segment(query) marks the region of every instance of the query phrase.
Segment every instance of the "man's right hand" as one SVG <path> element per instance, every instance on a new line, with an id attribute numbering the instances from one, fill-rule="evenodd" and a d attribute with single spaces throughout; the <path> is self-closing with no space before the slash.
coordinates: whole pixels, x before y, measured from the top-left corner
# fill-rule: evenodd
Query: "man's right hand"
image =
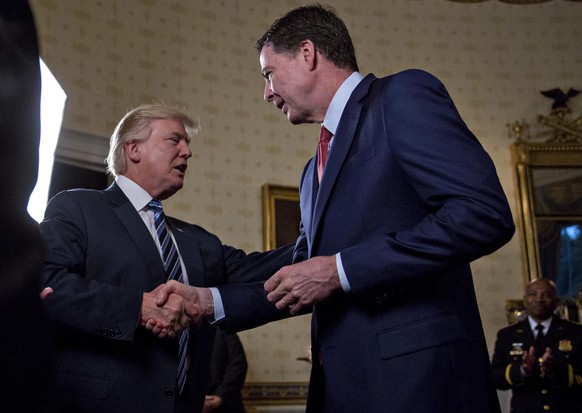
<path id="1" fill-rule="evenodd" d="M 196 324 L 200 323 L 203 317 L 214 315 L 214 304 L 212 294 L 209 288 L 196 287 L 180 283 L 174 280 L 170 280 L 160 288 L 156 290 L 158 293 L 156 304 L 161 307 L 171 300 L 173 296 L 179 296 L 189 302 L 185 308 L 185 312 L 192 323 Z"/>
<path id="2" fill-rule="evenodd" d="M 155 303 L 158 307 L 162 308 L 166 307 L 169 303 L 176 300 L 183 303 L 183 311 L 185 316 L 189 323 L 195 324 L 199 324 L 205 316 L 214 316 L 214 306 L 212 294 L 208 288 L 200 288 L 187 285 L 171 280 L 166 283 L 161 285 L 152 292 L 155 296 Z M 171 328 L 163 323 L 159 322 L 157 318 L 152 316 L 144 321 L 142 325 L 160 337 L 170 336 Z M 178 332 L 174 331 L 174 334 Z"/>
<path id="3" fill-rule="evenodd" d="M 172 338 L 188 327 L 190 323 L 190 319 L 186 312 L 187 308 L 191 305 L 184 298 L 178 295 L 174 294 L 168 297 L 166 301 L 160 305 L 157 304 L 158 297 L 164 285 L 164 283 L 152 291 L 143 293 L 143 298 L 140 313 L 140 325 L 148 329 L 161 338 L 168 337 Z"/>

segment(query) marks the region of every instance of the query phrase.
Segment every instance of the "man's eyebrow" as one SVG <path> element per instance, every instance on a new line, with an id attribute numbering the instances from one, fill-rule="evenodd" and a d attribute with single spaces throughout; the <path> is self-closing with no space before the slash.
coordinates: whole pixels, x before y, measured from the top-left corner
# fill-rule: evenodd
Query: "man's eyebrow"
<path id="1" fill-rule="evenodd" d="M 187 139 L 189 142 L 190 138 L 189 135 L 186 133 L 178 131 L 173 131 L 168 134 L 169 138 L 177 137 L 181 139 Z"/>

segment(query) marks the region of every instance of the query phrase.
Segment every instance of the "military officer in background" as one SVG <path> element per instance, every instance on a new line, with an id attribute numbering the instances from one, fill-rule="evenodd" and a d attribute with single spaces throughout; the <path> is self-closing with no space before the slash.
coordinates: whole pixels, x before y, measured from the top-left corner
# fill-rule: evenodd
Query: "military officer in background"
<path id="1" fill-rule="evenodd" d="M 529 317 L 499 331 L 492 360 L 494 381 L 499 390 L 512 390 L 511 413 L 527 412 L 578 413 L 582 412 L 582 326 L 561 319 L 554 313 L 558 304 L 557 288 L 550 279 L 539 278 L 527 284 L 523 301 Z"/>

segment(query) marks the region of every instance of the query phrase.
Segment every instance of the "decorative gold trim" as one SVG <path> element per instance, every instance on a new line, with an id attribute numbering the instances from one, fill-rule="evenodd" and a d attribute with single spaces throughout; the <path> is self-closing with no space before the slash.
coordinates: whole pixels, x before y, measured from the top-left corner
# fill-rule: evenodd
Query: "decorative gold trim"
<path id="1" fill-rule="evenodd" d="M 254 413 L 257 406 L 269 406 L 294 405 L 305 406 L 307 397 L 308 387 L 308 383 L 304 382 L 249 382 L 244 384 L 243 388 L 241 392 L 243 397 L 243 402 L 248 413 Z"/>
<path id="2" fill-rule="evenodd" d="M 506 366 L 505 373 L 505 377 L 508 384 L 513 385 L 510 374 L 511 366 L 513 365 L 509 364 Z"/>
<path id="3" fill-rule="evenodd" d="M 533 4 L 537 4 L 549 2 L 554 0 L 497 0 L 504 3 L 505 3 L 521 5 Z M 480 3 L 490 1 L 488 0 L 447 0 L 451 2 L 462 3 Z M 564 1 L 577 2 L 582 2 L 582 0 L 566 0 Z"/>
<path id="4" fill-rule="evenodd" d="M 269 184 L 264 184 L 262 187 L 263 223 L 263 244 L 264 250 L 271 250 L 277 247 L 276 242 L 277 237 L 276 236 L 277 227 L 276 216 L 276 202 L 279 200 L 286 200 L 299 202 L 299 191 L 297 187 L 293 187 Z"/>
<path id="5" fill-rule="evenodd" d="M 508 299 L 506 301 L 505 308 L 508 325 L 511 325 L 523 320 L 527 317 L 527 313 L 522 299 Z"/>
<path id="6" fill-rule="evenodd" d="M 534 4 L 548 2 L 554 0 L 498 0 L 505 3 L 516 4 Z M 488 1 L 490 0 L 448 0 L 448 1 L 460 3 L 479 3 Z M 572 1 L 582 1 L 582 0 L 569 0 Z"/>
<path id="7" fill-rule="evenodd" d="M 582 167 L 582 144 L 574 143 L 529 143 L 521 141 L 512 144 L 512 156 L 515 169 L 514 175 L 517 192 L 517 206 L 521 239 L 523 264 L 526 282 L 541 277 L 539 248 L 535 215 L 533 206 L 532 167 Z"/>
<path id="8" fill-rule="evenodd" d="M 548 2 L 553 0 L 498 0 L 505 3 L 516 4 L 535 4 Z"/>

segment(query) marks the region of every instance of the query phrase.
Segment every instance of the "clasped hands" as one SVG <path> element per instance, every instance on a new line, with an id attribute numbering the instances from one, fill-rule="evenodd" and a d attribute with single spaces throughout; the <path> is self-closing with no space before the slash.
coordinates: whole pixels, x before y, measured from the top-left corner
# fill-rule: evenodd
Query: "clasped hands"
<path id="1" fill-rule="evenodd" d="M 161 338 L 167 337 L 172 338 L 176 336 L 191 324 L 199 324 L 203 317 L 213 315 L 214 309 L 212 295 L 209 289 L 186 285 L 170 279 L 167 283 L 162 284 L 152 291 L 143 293 L 142 307 L 140 313 L 140 325 Z"/>
<path id="2" fill-rule="evenodd" d="M 527 352 L 524 352 L 522 359 L 522 364 L 521 366 L 526 376 L 530 376 L 533 372 L 536 361 L 539 363 L 540 373 L 541 378 L 551 377 L 553 370 L 553 357 L 551 348 L 546 348 L 544 354 L 537 361 L 536 359 L 535 350 L 532 345 Z"/>
<path id="3" fill-rule="evenodd" d="M 161 338 L 168 337 L 174 337 L 191 324 L 199 324 L 203 318 L 214 315 L 214 304 L 212 294 L 208 288 L 193 287 L 173 280 L 159 286 L 151 292 L 144 294 L 140 319 L 140 324 Z M 300 263 L 283 267 L 264 283 L 264 287 L 268 300 L 274 304 L 278 310 L 286 310 L 293 315 L 324 300 L 341 287 L 334 256 L 327 257 L 316 257 Z"/>

